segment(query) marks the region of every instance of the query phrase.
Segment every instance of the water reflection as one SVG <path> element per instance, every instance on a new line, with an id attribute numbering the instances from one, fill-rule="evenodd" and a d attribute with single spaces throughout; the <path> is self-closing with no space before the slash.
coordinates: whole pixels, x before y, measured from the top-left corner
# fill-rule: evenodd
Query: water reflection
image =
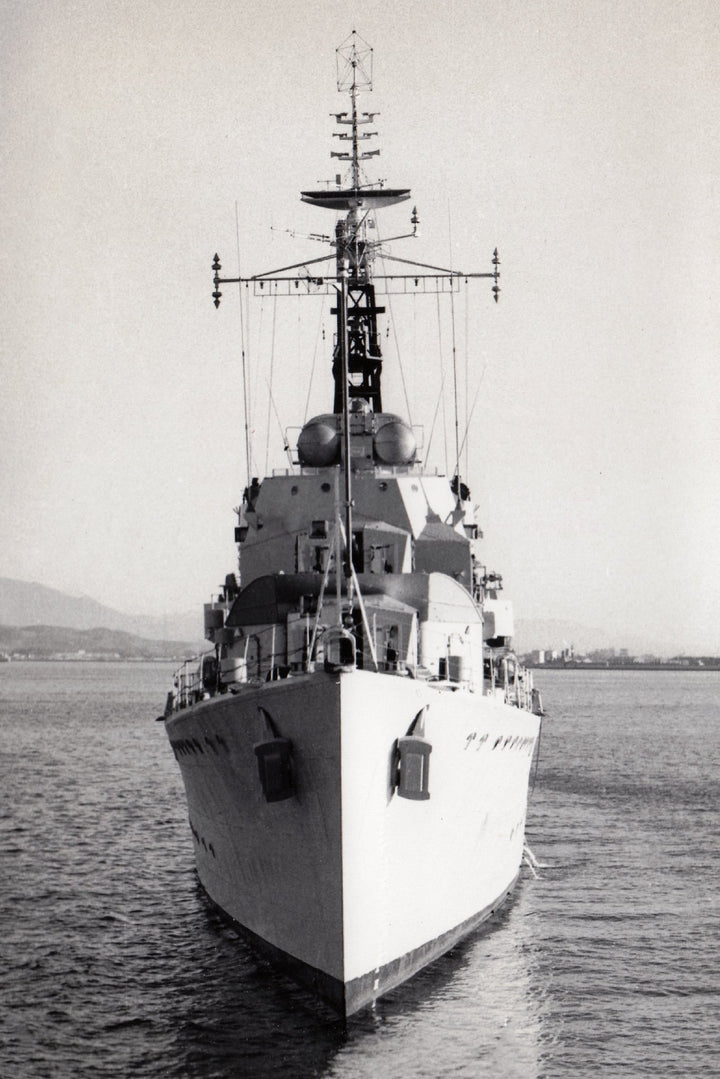
<path id="1" fill-rule="evenodd" d="M 385 1074 L 425 1076 L 520 1077 L 527 1079 L 537 1076 L 541 1018 L 531 984 L 530 969 L 533 959 L 529 897 L 534 884 L 523 880 L 510 906 L 462 945 L 375 1006 L 375 1021 L 380 1024 L 381 1043 L 372 1032 L 350 1027 L 348 1039 L 325 1074 L 336 1078 L 377 1074 L 380 1053 Z"/>
<path id="2" fill-rule="evenodd" d="M 194 946 L 186 951 L 177 1018 L 177 1039 L 174 1049 L 175 1067 L 170 1074 L 198 1079 L 245 1074 L 262 1079 L 277 1076 L 321 1076 L 346 1038 L 345 1025 L 303 990 L 257 958 L 241 939 L 229 930 L 210 907 L 197 884 L 194 918 L 184 929 L 194 938 Z"/>
<path id="3" fill-rule="evenodd" d="M 667 1076 L 720 1074 L 716 1004 L 719 994 L 716 842 L 720 824 L 716 761 L 720 753 L 716 676 L 606 672 L 601 684 L 593 672 L 544 673 L 542 695 L 555 703 L 543 739 L 537 786 L 530 805 L 531 843 L 548 867 L 537 880 L 523 879 L 512 905 L 495 923 L 345 1026 L 293 985 L 257 961 L 210 910 L 196 887 L 181 779 L 161 725 L 152 722 L 164 698 L 168 675 L 158 665 L 18 664 L 0 670 L 0 733 L 5 755 L 0 826 L 5 872 L 0 874 L 3 961 L 0 965 L 0 1070 L 4 1079 L 51 1075 L 55 1079 L 267 1077 L 461 1076 L 535 1079 L 593 1074 Z"/>
<path id="4" fill-rule="evenodd" d="M 348 1077 L 387 1075 L 498 1077 L 530 1079 L 539 1075 L 543 996 L 532 983 L 533 948 L 531 896 L 534 882 L 522 881 L 511 905 L 463 944 L 382 1000 L 344 1024 L 300 989 L 260 961 L 211 911 L 198 888 L 195 924 L 194 974 L 186 968 L 184 982 L 189 994 L 179 996 L 175 1074 L 207 1079 L 223 1075 Z"/>

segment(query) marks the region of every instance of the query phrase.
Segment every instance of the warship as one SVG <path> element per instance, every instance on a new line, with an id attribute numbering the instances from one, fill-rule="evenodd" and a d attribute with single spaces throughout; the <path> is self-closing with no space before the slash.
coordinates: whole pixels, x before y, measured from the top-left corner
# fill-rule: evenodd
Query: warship
<path id="1" fill-rule="evenodd" d="M 324 189 L 302 191 L 302 201 L 336 214 L 327 256 L 250 277 L 225 277 L 218 255 L 213 260 L 215 306 L 227 282 L 263 296 L 329 295 L 335 324 L 331 356 L 333 407 L 303 423 L 291 466 L 248 481 L 237 514 L 238 563 L 203 611 L 207 652 L 177 670 L 162 718 L 184 782 L 197 875 L 211 903 L 256 949 L 346 1018 L 402 983 L 473 931 L 510 896 L 522 864 L 529 779 L 543 711 L 537 691 L 512 651 L 512 610 L 499 575 L 484 567 L 476 512 L 458 462 L 446 475 L 424 463 L 417 428 L 383 404 L 380 320 L 384 295 L 450 293 L 470 278 L 488 278 L 498 301 L 499 260 L 496 249 L 488 273 L 465 273 L 391 256 L 377 238 L 376 213 L 410 198 L 410 190 L 365 181 L 365 161 L 380 152 L 367 148 L 375 113 L 359 111 L 360 94 L 372 89 L 372 51 L 354 31 L 337 51 L 338 91 L 348 94 L 346 110 L 334 114 L 340 148 L 331 154 L 347 171 Z M 376 273 L 379 252 L 399 268 L 399 273 Z M 417 233 L 417 212 L 413 209 L 409 234 Z"/>

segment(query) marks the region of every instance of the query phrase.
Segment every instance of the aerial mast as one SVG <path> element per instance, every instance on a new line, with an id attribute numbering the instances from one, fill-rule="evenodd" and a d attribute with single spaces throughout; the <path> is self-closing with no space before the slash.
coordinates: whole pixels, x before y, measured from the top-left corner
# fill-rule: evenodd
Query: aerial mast
<path id="1" fill-rule="evenodd" d="M 376 113 L 359 111 L 358 94 L 372 90 L 372 48 L 354 31 L 336 51 L 338 91 L 350 93 L 350 108 L 333 115 L 340 130 L 333 134 L 342 143 L 349 143 L 349 148 L 331 152 L 332 158 L 349 164 L 349 177 L 345 187 L 339 177 L 336 189 L 301 193 L 303 200 L 312 204 L 346 212 L 336 224 L 335 245 L 338 281 L 345 272 L 347 279 L 346 313 L 342 314 L 339 306 L 332 309 L 337 319 L 337 333 L 333 361 L 334 395 L 333 412 L 342 414 L 346 394 L 351 400 L 359 398 L 366 402 L 373 412 L 382 412 L 381 381 L 382 356 L 376 317 L 386 309 L 377 306 L 372 278 L 372 260 L 374 244 L 368 241 L 367 228 L 376 207 L 391 205 L 409 198 L 409 189 L 389 190 L 378 184 L 363 183 L 362 162 L 380 154 L 379 149 L 362 149 L 361 144 L 377 135 L 376 131 L 360 129 L 373 124 Z M 347 341 L 347 363 L 343 363 L 342 350 L 343 340 Z"/>
<path id="2" fill-rule="evenodd" d="M 349 108 L 333 114 L 339 130 L 333 133 L 343 148 L 331 152 L 331 158 L 348 164 L 345 179 L 338 173 L 335 183 L 318 190 L 300 192 L 303 202 L 333 210 L 339 215 L 331 243 L 333 253 L 244 278 L 220 276 L 222 268 L 217 254 L 213 262 L 213 302 L 219 307 L 221 297 L 220 284 L 235 282 L 253 283 L 258 295 L 271 288 L 273 295 L 297 295 L 299 286 L 311 294 L 322 292 L 334 294 L 337 302 L 330 312 L 337 317 L 332 369 L 334 384 L 333 413 L 346 417 L 356 403 L 376 414 L 383 412 L 381 389 L 382 355 L 376 317 L 386 311 L 376 303 L 376 283 L 383 292 L 402 291 L 406 293 L 456 291 L 464 278 L 492 278 L 494 300 L 499 299 L 499 258 L 495 250 L 492 271 L 468 273 L 394 256 L 384 251 L 383 259 L 402 264 L 403 272 L 373 274 L 373 260 L 381 243 L 368 237 L 368 229 L 374 227 L 375 210 L 408 200 L 410 189 L 386 187 L 383 181 L 367 182 L 363 174 L 363 161 L 380 155 L 380 149 L 364 149 L 365 142 L 378 134 L 373 130 L 365 130 L 379 113 L 359 110 L 359 93 L 372 91 L 373 50 L 355 31 L 336 49 L 337 91 L 350 94 Z M 395 240 L 417 235 L 418 217 L 414 208 L 411 217 L 412 232 L 389 238 Z M 321 263 L 335 262 L 334 273 L 317 275 Z M 310 238 L 325 240 L 330 238 L 314 234 Z"/>

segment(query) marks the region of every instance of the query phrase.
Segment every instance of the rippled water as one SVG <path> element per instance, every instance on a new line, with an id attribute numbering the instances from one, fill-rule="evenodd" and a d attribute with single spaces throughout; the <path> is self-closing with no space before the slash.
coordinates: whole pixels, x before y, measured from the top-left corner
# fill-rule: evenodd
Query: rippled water
<path id="1" fill-rule="evenodd" d="M 161 724 L 152 721 L 163 706 L 170 670 L 162 665 L 14 664 L 0 666 L 0 731 L 2 739 L 0 926 L 0 1075 L 5 1079 L 123 1076 L 154 1077 L 450 1077 L 708 1076 L 720 1074 L 718 843 L 720 824 L 718 675 L 710 672 L 542 672 L 538 678 L 550 716 L 545 720 L 527 838 L 544 867 L 538 880 L 525 875 L 509 908 L 482 932 L 345 1027 L 308 997 L 264 966 L 210 912 L 195 881 L 181 782 Z"/>

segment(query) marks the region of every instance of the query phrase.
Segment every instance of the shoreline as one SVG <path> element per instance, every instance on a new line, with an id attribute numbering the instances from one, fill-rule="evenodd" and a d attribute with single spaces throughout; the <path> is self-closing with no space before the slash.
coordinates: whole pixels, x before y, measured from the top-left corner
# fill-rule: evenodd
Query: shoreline
<path id="1" fill-rule="evenodd" d="M 556 671 L 581 670 L 640 671 L 668 671 L 675 672 L 698 671 L 720 671 L 720 662 L 710 663 L 700 663 L 696 660 L 688 660 L 687 662 L 645 663 L 638 662 L 624 663 L 600 662 L 543 663 L 525 662 L 527 669 Z"/>

